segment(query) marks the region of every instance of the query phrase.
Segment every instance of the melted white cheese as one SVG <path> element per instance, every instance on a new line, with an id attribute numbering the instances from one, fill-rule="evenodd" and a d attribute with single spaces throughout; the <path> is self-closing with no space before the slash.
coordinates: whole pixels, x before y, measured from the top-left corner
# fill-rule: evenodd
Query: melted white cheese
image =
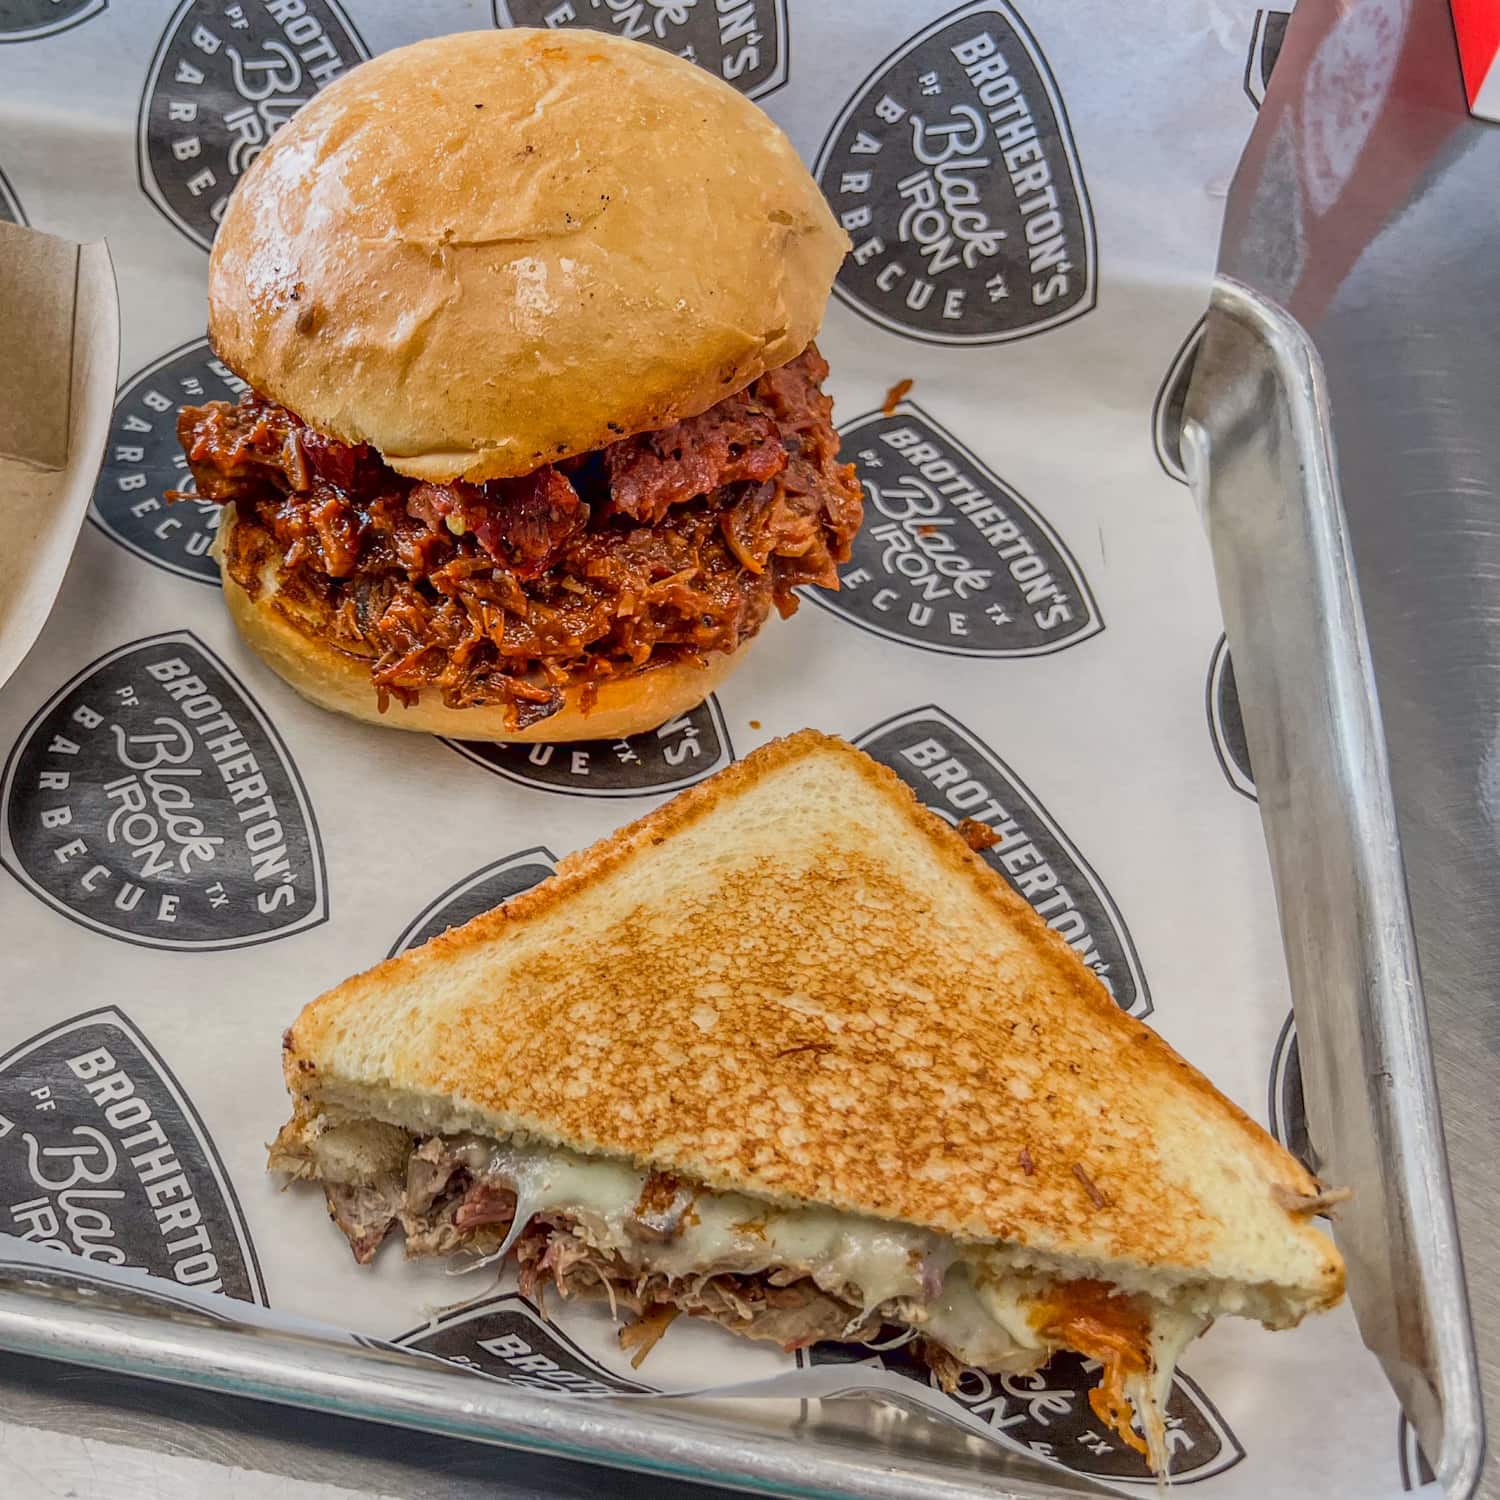
<path id="1" fill-rule="evenodd" d="M 1036 1272 L 1001 1272 L 982 1246 L 972 1254 L 946 1234 L 828 1208 L 785 1208 L 743 1194 L 701 1191 L 671 1237 L 658 1239 L 642 1233 L 634 1212 L 650 1174 L 623 1162 L 540 1145 L 524 1145 L 472 1136 L 454 1142 L 469 1172 L 511 1183 L 517 1195 L 517 1217 L 503 1253 L 523 1225 L 538 1213 L 566 1213 L 599 1248 L 614 1250 L 636 1267 L 678 1278 L 714 1271 L 748 1274 L 780 1268 L 811 1277 L 821 1288 L 858 1303 L 866 1313 L 888 1302 L 895 1317 L 946 1347 L 963 1363 L 986 1369 L 1019 1372 L 1036 1368 L 1051 1350 L 1033 1326 L 1032 1314 L 1056 1280 Z M 1210 1320 L 1153 1303 L 1151 1341 L 1152 1371 L 1126 1382 L 1155 1466 L 1166 1462 L 1164 1413 L 1178 1356 Z M 312 1143 L 322 1177 L 335 1181 L 343 1152 L 330 1149 L 346 1125 L 329 1129 Z"/>
<path id="2" fill-rule="evenodd" d="M 1171 1388 L 1177 1363 L 1188 1344 L 1201 1335 L 1212 1320 L 1206 1317 L 1157 1305 L 1153 1312 L 1150 1334 L 1152 1368 L 1149 1376 L 1128 1377 L 1125 1386 L 1147 1446 L 1149 1463 L 1161 1481 L 1169 1477 L 1170 1463 L 1166 1417 Z"/>
<path id="3" fill-rule="evenodd" d="M 954 1352 L 963 1363 L 983 1369 L 1019 1373 L 1036 1367 L 1046 1350 L 1030 1321 L 1029 1310 L 1036 1287 L 1022 1279 L 987 1280 L 977 1285 L 971 1266 L 961 1259 L 949 1268 L 938 1296 L 922 1311 L 926 1317 L 910 1319 L 924 1332 Z"/>
<path id="4" fill-rule="evenodd" d="M 546 1147 L 497 1144 L 474 1137 L 461 1148 L 471 1172 L 495 1175 L 515 1185 L 519 1221 L 547 1211 L 567 1211 L 600 1247 L 615 1250 L 642 1269 L 682 1278 L 710 1269 L 745 1274 L 786 1267 L 811 1277 L 821 1289 L 855 1300 L 865 1313 L 891 1301 L 899 1304 L 900 1318 L 948 1347 L 963 1362 L 991 1369 L 1025 1370 L 1035 1367 L 1046 1351 L 1028 1316 L 1030 1300 L 1039 1289 L 1033 1277 L 977 1276 L 956 1241 L 935 1231 L 827 1208 L 784 1208 L 738 1193 L 700 1192 L 675 1236 L 659 1241 L 641 1236 L 633 1216 L 649 1174 L 625 1163 Z"/>
<path id="5" fill-rule="evenodd" d="M 787 1265 L 800 1268 L 826 1290 L 856 1288 L 866 1310 L 900 1297 L 926 1301 L 955 1250 L 947 1237 L 919 1228 L 821 1208 L 785 1209 L 738 1193 L 700 1192 L 674 1237 L 657 1241 L 639 1234 L 633 1213 L 650 1174 L 621 1162 L 550 1148 L 481 1142 L 477 1138 L 463 1147 L 466 1164 L 476 1173 L 490 1173 L 515 1185 L 519 1218 L 562 1209 L 581 1220 L 599 1246 L 620 1251 L 645 1269 L 683 1277 L 705 1268 L 750 1273 Z"/>

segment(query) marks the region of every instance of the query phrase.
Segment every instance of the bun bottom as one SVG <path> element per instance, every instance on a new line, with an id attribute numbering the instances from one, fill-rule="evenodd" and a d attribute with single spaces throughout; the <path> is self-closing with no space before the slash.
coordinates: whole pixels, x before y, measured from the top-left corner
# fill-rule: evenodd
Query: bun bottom
<path id="1" fill-rule="evenodd" d="M 508 728 L 505 705 L 449 708 L 436 693 L 426 693 L 409 708 L 392 697 L 385 713 L 380 712 L 368 662 L 306 632 L 276 601 L 277 574 L 266 575 L 259 598 L 254 599 L 228 574 L 223 543 L 236 518 L 232 505 L 223 509 L 217 546 L 225 602 L 238 631 L 265 663 L 302 696 L 317 706 L 383 727 L 473 741 L 554 743 L 621 738 L 651 730 L 700 704 L 739 662 L 750 642 L 744 642 L 733 654 L 710 653 L 704 665 L 675 662 L 647 668 L 626 677 L 600 679 L 592 708 L 586 714 L 580 706 L 582 685 L 569 686 L 561 711 L 523 729 Z"/>

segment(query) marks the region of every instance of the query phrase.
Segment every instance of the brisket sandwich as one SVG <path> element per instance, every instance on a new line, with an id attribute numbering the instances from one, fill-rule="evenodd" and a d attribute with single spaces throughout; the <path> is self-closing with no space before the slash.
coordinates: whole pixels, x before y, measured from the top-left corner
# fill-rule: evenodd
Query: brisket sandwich
<path id="1" fill-rule="evenodd" d="M 492 740 L 614 737 L 649 729 L 700 702 L 774 610 L 791 614 L 799 585 L 834 587 L 862 514 L 853 468 L 841 464 L 815 334 L 847 240 L 787 139 L 756 106 L 703 70 L 653 48 L 591 32 L 512 29 L 438 37 L 367 61 L 317 96 L 264 149 L 231 198 L 209 262 L 210 337 L 217 355 L 249 385 L 242 401 L 184 408 L 178 429 L 199 498 L 222 503 L 219 550 L 227 606 L 244 636 L 291 685 L 320 705 L 401 728 Z"/>
<path id="2" fill-rule="evenodd" d="M 399 1230 L 408 1256 L 515 1257 L 522 1292 L 536 1299 L 606 1298 L 622 1323 L 621 1344 L 641 1355 L 680 1314 L 794 1350 L 820 1340 L 869 1341 L 900 1330 L 950 1389 L 966 1367 L 1024 1375 L 1063 1349 L 1100 1361 L 1094 1412 L 1163 1471 L 1168 1457 L 1163 1410 L 1178 1354 L 1217 1317 L 1236 1314 L 1281 1329 L 1340 1299 L 1344 1264 L 1310 1217 L 1334 1196 L 1145 1025 L 1123 1013 L 1072 949 L 890 771 L 841 741 L 807 731 L 767 746 L 560 866 L 555 878 L 315 999 L 285 1034 L 283 1063 L 294 1112 L 272 1148 L 271 1167 L 322 1184 L 333 1219 L 362 1263 Z"/>

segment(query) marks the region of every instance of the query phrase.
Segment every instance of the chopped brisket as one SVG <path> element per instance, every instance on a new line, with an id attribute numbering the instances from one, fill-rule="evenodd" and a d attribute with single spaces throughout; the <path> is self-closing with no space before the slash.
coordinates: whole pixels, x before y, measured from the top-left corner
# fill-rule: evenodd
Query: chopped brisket
<path id="1" fill-rule="evenodd" d="M 822 358 L 811 345 L 797 358 L 698 416 L 517 477 L 483 484 L 415 482 L 391 471 L 369 445 L 344 445 L 307 427 L 295 414 L 252 392 L 238 402 L 183 408 L 177 429 L 201 498 L 237 507 L 225 564 L 232 579 L 256 598 L 268 573 L 278 576 L 278 604 L 308 630 L 367 663 L 380 698 L 410 703 L 429 690 L 450 706 L 505 704 L 518 728 L 558 712 L 570 684 L 596 688 L 605 678 L 734 650 L 757 631 L 773 607 L 790 615 L 802 584 L 835 588 L 861 518 L 861 492 L 851 466 L 840 464 Z"/>
<path id="2" fill-rule="evenodd" d="M 787 448 L 772 417 L 761 409 L 749 391 L 731 397 L 694 418 L 614 444 L 602 451 L 610 490 L 609 510 L 645 524 L 656 524 L 666 517 L 670 508 L 734 482 L 768 482 L 787 467 Z"/>
<path id="3" fill-rule="evenodd" d="M 676 1312 L 711 1320 L 733 1331 L 793 1349 L 824 1339 L 872 1338 L 885 1321 L 880 1309 L 866 1309 L 854 1287 L 845 1297 L 818 1285 L 805 1265 L 780 1265 L 749 1273 L 706 1266 L 691 1275 L 671 1276 L 644 1268 L 630 1251 L 599 1248 L 584 1219 L 560 1210 L 537 1213 L 522 1227 L 513 1247 L 521 1292 L 540 1301 L 549 1285 L 561 1295 L 607 1298 L 617 1315 L 623 1308 L 647 1323 L 639 1334 L 626 1333 L 621 1340 L 644 1356 Z M 511 1183 L 487 1173 L 471 1139 L 411 1136 L 404 1165 L 359 1186 L 322 1181 L 332 1218 L 348 1239 L 357 1262 L 367 1264 L 395 1225 L 402 1227 L 407 1258 L 463 1252 L 482 1256 L 498 1250 L 512 1228 L 519 1202 Z M 630 1215 L 630 1235 L 642 1247 L 669 1242 L 681 1233 L 702 1186 L 664 1173 L 650 1174 Z M 272 1166 L 296 1179 L 320 1178 L 316 1152 L 294 1125 L 282 1131 L 271 1153 Z"/>
<path id="4" fill-rule="evenodd" d="M 592 1246 L 562 1215 L 543 1215 L 535 1218 L 517 1240 L 518 1286 L 523 1294 L 540 1300 L 549 1283 L 564 1297 L 607 1298 L 616 1312 L 622 1307 L 648 1320 L 668 1308 L 710 1320 L 742 1336 L 773 1342 L 790 1351 L 824 1340 L 858 1341 L 873 1338 L 885 1321 L 880 1314 L 823 1290 L 809 1276 L 770 1271 L 743 1274 L 707 1270 L 701 1275 L 673 1278 L 659 1272 L 643 1273 L 616 1253 Z"/>
<path id="5" fill-rule="evenodd" d="M 373 1185 L 324 1184 L 330 1216 L 349 1241 L 355 1260 L 360 1264 L 369 1264 L 391 1228 L 397 1223 L 403 1196 L 400 1184 L 393 1179 Z"/>
<path id="6" fill-rule="evenodd" d="M 824 1250 L 791 1251 L 768 1244 L 764 1220 L 734 1222 L 735 1241 L 709 1226 L 701 1243 L 681 1237 L 699 1228 L 728 1216 L 708 1186 L 659 1171 L 640 1177 L 633 1201 L 620 1194 L 544 1206 L 537 1187 L 556 1179 L 546 1170 L 538 1177 L 514 1145 L 478 1136 L 419 1136 L 378 1121 L 330 1122 L 296 1116 L 271 1146 L 269 1165 L 298 1179 L 322 1180 L 331 1214 L 360 1263 L 369 1263 L 394 1225 L 402 1225 L 408 1257 L 466 1252 L 476 1266 L 497 1259 L 502 1248 L 515 1257 L 518 1289 L 543 1307 L 548 1287 L 562 1297 L 606 1298 L 618 1322 L 622 1310 L 635 1316 L 618 1335 L 637 1366 L 680 1313 L 711 1321 L 734 1333 L 794 1350 L 822 1341 L 871 1342 L 888 1325 L 905 1332 L 909 1347 L 943 1389 L 953 1391 L 966 1369 L 963 1358 L 929 1332 L 943 1299 L 950 1261 L 942 1255 L 907 1249 L 914 1284 L 896 1281 L 877 1303 L 860 1284 L 858 1264 Z M 1130 1385 L 1153 1372 L 1152 1304 L 1103 1281 L 1072 1279 L 1029 1290 L 1023 1301 L 1041 1342 L 984 1346 L 996 1369 L 1017 1372 L 1036 1367 L 1053 1347 L 1073 1349 L 1102 1364 L 1101 1385 L 1088 1396 L 1095 1416 L 1143 1453 L 1154 1440 L 1134 1433 Z"/>

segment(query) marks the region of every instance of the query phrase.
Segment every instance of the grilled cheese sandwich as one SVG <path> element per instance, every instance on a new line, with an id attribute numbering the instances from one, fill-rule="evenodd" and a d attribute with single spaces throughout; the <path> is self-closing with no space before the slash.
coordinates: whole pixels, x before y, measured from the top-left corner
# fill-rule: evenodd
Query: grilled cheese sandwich
<path id="1" fill-rule="evenodd" d="M 943 1384 L 967 1367 L 1021 1374 L 1068 1348 L 1101 1362 L 1094 1411 L 1165 1473 L 1164 1403 L 1180 1350 L 1220 1315 L 1241 1315 L 1284 1328 L 1342 1295 L 1342 1261 L 1308 1219 L 1321 1189 L 1306 1171 L 1147 1028 L 1120 1012 L 1082 963 L 950 828 L 920 807 L 898 778 L 843 743 L 809 731 L 767 747 L 561 866 L 554 879 L 315 1000 L 287 1033 L 284 1062 L 296 1109 L 272 1151 L 272 1167 L 318 1181 L 360 1261 L 399 1226 L 409 1252 L 516 1260 L 522 1292 L 606 1297 L 630 1322 L 621 1340 L 641 1357 L 680 1312 L 793 1349 L 821 1339 L 871 1340 L 890 1325 L 906 1330 Z"/>

